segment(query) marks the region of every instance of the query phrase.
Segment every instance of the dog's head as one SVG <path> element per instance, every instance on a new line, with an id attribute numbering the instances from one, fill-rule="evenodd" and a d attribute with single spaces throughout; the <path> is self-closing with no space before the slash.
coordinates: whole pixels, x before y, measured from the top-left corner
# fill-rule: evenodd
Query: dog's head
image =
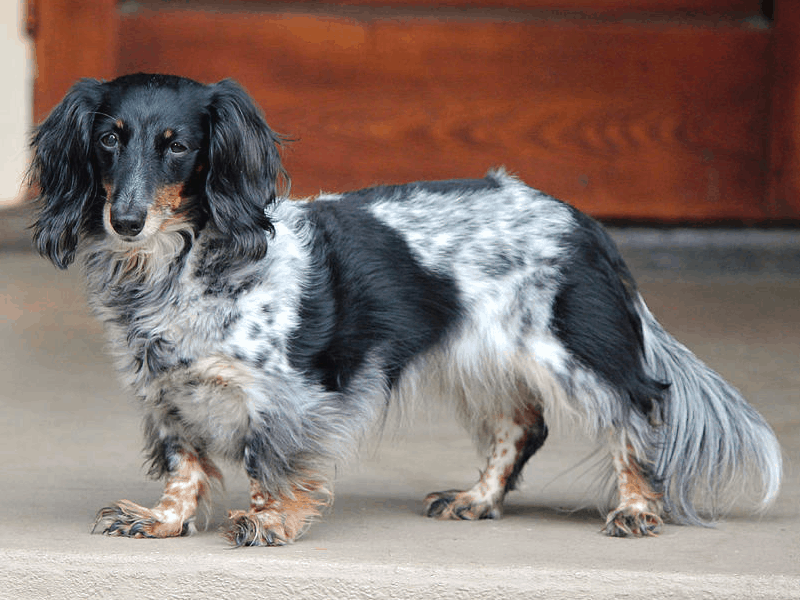
<path id="1" fill-rule="evenodd" d="M 32 140 L 33 156 L 29 179 L 39 190 L 41 208 L 34 226 L 34 241 L 40 252 L 63 269 L 71 263 L 82 235 L 109 235 L 133 249 L 170 227 L 214 227 L 235 256 L 256 259 L 264 256 L 271 224 L 264 211 L 276 198 L 279 183 L 286 180 L 278 152 L 279 138 L 267 125 L 261 113 L 243 89 L 229 79 L 209 86 L 176 76 L 135 74 L 108 81 L 80 80 L 37 129 Z"/>

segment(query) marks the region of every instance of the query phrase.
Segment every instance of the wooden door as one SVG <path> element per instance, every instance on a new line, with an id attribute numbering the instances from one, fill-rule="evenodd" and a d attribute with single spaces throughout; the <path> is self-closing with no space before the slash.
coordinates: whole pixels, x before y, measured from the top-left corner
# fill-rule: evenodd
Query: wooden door
<path id="1" fill-rule="evenodd" d="M 272 127 L 295 140 L 284 154 L 296 196 L 412 180 L 481 176 L 489 167 L 504 166 L 531 184 L 603 219 L 672 222 L 776 222 L 800 220 L 800 168 L 797 151 L 800 63 L 796 40 L 800 19 L 796 1 L 779 2 L 774 23 L 762 17 L 759 0 L 358 0 L 281 3 L 256 0 L 200 0 L 192 2 L 89 0 L 29 0 L 29 23 L 36 45 L 35 115 L 44 117 L 77 77 L 110 77 L 133 71 L 170 72 L 209 82 L 231 76 L 241 82 L 261 105 Z"/>

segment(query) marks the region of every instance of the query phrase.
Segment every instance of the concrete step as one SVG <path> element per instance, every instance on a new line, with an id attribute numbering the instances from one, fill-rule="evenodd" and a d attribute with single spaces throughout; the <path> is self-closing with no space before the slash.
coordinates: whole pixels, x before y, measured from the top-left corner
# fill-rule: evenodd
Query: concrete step
<path id="1" fill-rule="evenodd" d="M 333 509 L 297 543 L 283 548 L 230 549 L 216 531 L 228 509 L 247 506 L 246 482 L 238 469 L 226 467 L 227 485 L 205 531 L 187 539 L 129 540 L 88 534 L 96 509 L 123 497 L 146 504 L 157 501 L 161 486 L 144 478 L 137 407 L 120 390 L 103 348 L 102 332 L 86 310 L 77 269 L 61 273 L 29 251 L 0 250 L 0 451 L 0 598 L 648 598 L 800 598 L 800 361 L 800 281 L 769 278 L 678 280 L 658 271 L 642 272 L 643 294 L 664 325 L 741 390 L 775 427 L 786 455 L 786 482 L 776 505 L 760 518 L 738 511 L 714 529 L 668 526 L 657 539 L 610 539 L 601 534 L 602 519 L 593 505 L 591 445 L 574 435 L 553 435 L 525 469 L 523 489 L 510 495 L 502 521 L 442 522 L 422 518 L 422 498 L 431 491 L 472 485 L 482 464 L 466 435 L 442 412 L 417 416 L 403 433 L 390 432 L 362 453 L 361 461 L 339 467 L 334 475 L 337 497 Z"/>

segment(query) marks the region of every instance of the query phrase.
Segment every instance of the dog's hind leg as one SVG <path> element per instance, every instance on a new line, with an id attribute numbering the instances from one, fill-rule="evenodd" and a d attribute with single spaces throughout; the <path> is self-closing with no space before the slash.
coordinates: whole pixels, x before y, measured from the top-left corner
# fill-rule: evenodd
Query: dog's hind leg
<path id="1" fill-rule="evenodd" d="M 425 514 L 431 518 L 459 520 L 496 519 L 502 517 L 502 505 L 506 493 L 514 489 L 525 463 L 544 443 L 548 432 L 540 407 L 532 404 L 521 409 L 517 409 L 511 417 L 501 416 L 490 426 L 493 432 L 490 456 L 478 482 L 471 489 L 464 491 L 454 490 L 432 493 L 425 498 Z"/>
<path id="2" fill-rule="evenodd" d="M 195 530 L 194 520 L 198 505 L 206 499 L 214 481 L 221 481 L 222 477 L 220 473 L 211 461 L 203 455 L 183 450 L 177 450 L 175 456 L 175 465 L 168 475 L 163 494 L 156 506 L 150 509 L 126 500 L 122 500 L 108 507 L 103 508 L 98 512 L 92 531 L 109 535 L 142 538 L 160 538 L 187 535 Z"/>
<path id="3" fill-rule="evenodd" d="M 610 536 L 618 537 L 639 536 L 656 536 L 663 524 L 661 516 L 662 510 L 661 495 L 654 490 L 646 469 L 636 460 L 630 447 L 613 449 L 612 454 L 617 486 L 618 498 L 616 508 L 609 513 L 603 531 Z"/>

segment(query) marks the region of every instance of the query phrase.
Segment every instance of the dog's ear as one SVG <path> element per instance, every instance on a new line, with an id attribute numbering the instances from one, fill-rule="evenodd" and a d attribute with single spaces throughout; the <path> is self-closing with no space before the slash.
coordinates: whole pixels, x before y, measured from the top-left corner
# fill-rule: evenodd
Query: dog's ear
<path id="1" fill-rule="evenodd" d="M 74 85 L 59 105 L 55 107 L 44 122 L 35 129 L 31 142 L 32 160 L 28 175 L 28 182 L 38 191 L 40 206 L 38 215 L 33 227 L 33 241 L 40 253 L 48 258 L 58 267 L 64 269 L 73 261 L 81 230 L 87 217 L 90 204 L 96 198 L 99 183 L 96 179 L 96 171 L 92 154 L 92 131 L 95 114 L 102 100 L 102 82 L 85 78 Z"/>
<path id="2" fill-rule="evenodd" d="M 209 107 L 209 129 L 208 172 L 206 180 L 206 192 L 211 220 L 225 237 L 235 255 L 256 260 L 264 257 L 267 247 L 267 233 L 274 234 L 274 229 L 264 210 L 276 199 L 279 185 L 288 181 L 277 150 L 282 140 L 267 124 L 261 112 L 244 90 L 232 80 L 224 80 L 211 86 L 211 97 Z"/>

